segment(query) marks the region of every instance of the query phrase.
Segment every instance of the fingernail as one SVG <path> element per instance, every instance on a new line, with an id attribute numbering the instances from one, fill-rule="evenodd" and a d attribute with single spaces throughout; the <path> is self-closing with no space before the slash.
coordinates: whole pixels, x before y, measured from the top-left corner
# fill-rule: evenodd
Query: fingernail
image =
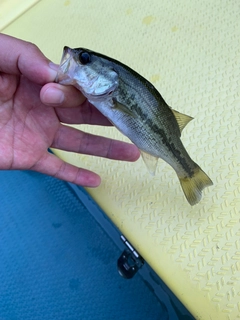
<path id="1" fill-rule="evenodd" d="M 59 65 L 54 63 L 50 61 L 49 63 L 49 67 L 54 70 L 57 71 L 58 71 L 59 67 Z"/>
<path id="2" fill-rule="evenodd" d="M 58 89 L 54 88 L 48 88 L 43 95 L 43 100 L 45 104 L 57 105 L 61 104 L 64 100 L 64 95 L 62 91 Z"/>
<path id="3" fill-rule="evenodd" d="M 56 64 L 52 62 L 49 62 L 49 68 L 50 68 L 49 70 L 50 76 L 53 82 L 56 78 L 57 74 L 57 73 L 59 69 L 59 65 Z"/>

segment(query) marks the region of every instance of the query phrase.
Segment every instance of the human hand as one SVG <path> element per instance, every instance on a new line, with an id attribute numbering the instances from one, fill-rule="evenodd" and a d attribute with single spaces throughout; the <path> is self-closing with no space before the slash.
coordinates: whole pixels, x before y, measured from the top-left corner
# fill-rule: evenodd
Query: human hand
<path id="1" fill-rule="evenodd" d="M 58 149 L 119 160 L 134 161 L 139 158 L 139 151 L 134 145 L 86 133 L 62 124 L 78 124 L 111 125 L 107 119 L 86 101 L 85 97 L 74 87 L 61 85 L 53 82 L 57 73 L 56 68 L 41 52 L 35 45 L 0 33 L 0 170 L 15 169 L 28 169 L 44 173 L 82 186 L 95 187 L 100 184 L 100 178 L 96 173 L 70 165 L 49 152 L 48 148 L 52 147 Z"/>

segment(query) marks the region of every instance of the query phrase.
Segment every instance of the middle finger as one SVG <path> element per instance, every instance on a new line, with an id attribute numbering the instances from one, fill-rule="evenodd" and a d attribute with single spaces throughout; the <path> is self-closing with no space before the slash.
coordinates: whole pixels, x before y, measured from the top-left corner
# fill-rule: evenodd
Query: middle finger
<path id="1" fill-rule="evenodd" d="M 128 143 L 104 137 L 98 136 L 83 132 L 74 128 L 63 125 L 60 125 L 59 129 L 51 146 L 51 147 L 67 151 L 74 152 L 102 157 L 116 160 L 131 161 L 135 161 L 139 158 L 140 154 L 138 149 L 135 145 Z"/>

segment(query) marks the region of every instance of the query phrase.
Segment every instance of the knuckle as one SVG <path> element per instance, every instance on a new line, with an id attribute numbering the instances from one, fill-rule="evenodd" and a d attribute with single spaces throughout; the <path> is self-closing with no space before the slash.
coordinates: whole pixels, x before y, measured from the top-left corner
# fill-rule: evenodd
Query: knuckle
<path id="1" fill-rule="evenodd" d="M 34 43 L 30 42 L 26 42 L 26 46 L 27 50 L 31 51 L 32 52 L 37 52 L 35 51 L 39 52 L 40 51 L 38 47 Z"/>

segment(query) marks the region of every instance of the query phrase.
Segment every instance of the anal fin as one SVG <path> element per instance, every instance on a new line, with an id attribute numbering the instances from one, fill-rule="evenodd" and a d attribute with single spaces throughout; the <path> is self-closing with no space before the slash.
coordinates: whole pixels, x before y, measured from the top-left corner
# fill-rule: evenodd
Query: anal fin
<path id="1" fill-rule="evenodd" d="M 147 153 L 141 150 L 140 151 L 141 155 L 145 164 L 146 165 L 148 170 L 151 175 L 155 175 L 156 170 L 157 166 L 158 158 Z"/>

